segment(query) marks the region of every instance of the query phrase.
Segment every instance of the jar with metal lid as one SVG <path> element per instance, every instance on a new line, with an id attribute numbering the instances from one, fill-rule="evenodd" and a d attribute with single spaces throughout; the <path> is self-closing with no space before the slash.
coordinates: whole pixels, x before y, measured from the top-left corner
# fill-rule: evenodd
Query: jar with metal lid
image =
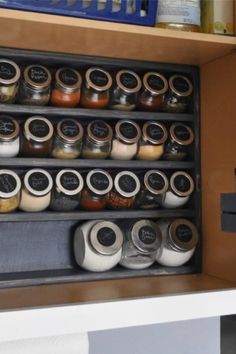
<path id="1" fill-rule="evenodd" d="M 48 69 L 41 65 L 31 65 L 26 67 L 24 71 L 22 80 L 21 80 L 17 99 L 18 103 L 26 105 L 35 105 L 40 106 L 47 105 L 49 101 L 50 97 L 51 87 L 50 89 L 51 81 L 51 75 Z"/>
<path id="2" fill-rule="evenodd" d="M 139 209 L 154 209 L 160 207 L 160 196 L 166 192 L 168 190 L 169 184 L 168 180 L 166 176 L 162 171 L 156 170 L 150 170 L 145 173 L 143 180 L 143 184 L 141 189 L 136 198 L 135 203 L 135 207 Z"/>
<path id="3" fill-rule="evenodd" d="M 52 156 L 56 158 L 68 159 L 72 159 L 76 158 L 80 155 L 82 150 L 83 128 L 81 124 L 77 121 L 73 119 L 64 119 L 58 123 L 56 127 L 54 137 L 52 151 Z"/>
<path id="4" fill-rule="evenodd" d="M 112 134 L 112 130 L 110 126 L 106 123 L 100 120 L 90 122 L 87 128 L 87 133 L 84 140 L 83 144 L 82 153 L 82 157 L 88 159 L 104 159 L 109 157 L 111 149 Z"/>
<path id="5" fill-rule="evenodd" d="M 162 108 L 164 96 L 166 93 L 168 89 L 168 83 L 166 79 L 162 74 L 155 72 L 149 72 L 144 75 L 143 80 L 143 87 L 138 99 L 138 108 L 145 111 L 160 111 Z"/>
<path id="6" fill-rule="evenodd" d="M 12 117 L 4 115 L 0 115 L 0 157 L 14 157 L 18 155 L 20 147 L 20 140 L 19 136 L 20 128 L 18 122 L 14 119 Z"/>
<path id="7" fill-rule="evenodd" d="M 82 89 L 80 105 L 85 108 L 90 108 L 99 109 L 107 107 L 109 103 L 110 95 L 110 89 L 112 85 L 112 78 L 110 74 L 106 70 L 96 67 L 92 67 L 86 71 L 85 77 L 85 81 Z"/>
<path id="8" fill-rule="evenodd" d="M 114 183 L 114 187 L 107 196 L 107 207 L 111 209 L 127 209 L 132 208 L 135 202 L 135 199 L 140 190 L 141 187 L 139 179 L 133 172 L 129 171 L 121 171 L 115 176 Z"/>
<path id="9" fill-rule="evenodd" d="M 23 156 L 34 157 L 46 157 L 50 155 L 52 148 L 53 126 L 49 120 L 43 117 L 39 116 L 34 116 L 29 118 L 25 121 L 22 139 L 21 144 L 21 153 Z"/>
<path id="10" fill-rule="evenodd" d="M 186 219 L 178 219 L 174 220 L 170 219 L 160 220 L 157 223 L 157 224 L 161 231 L 162 237 L 162 242 L 161 247 L 157 253 L 156 260 L 160 265 L 174 267 L 180 266 L 186 263 L 190 260 L 194 253 L 199 239 L 198 231 L 196 227 L 193 223 Z"/>
<path id="11" fill-rule="evenodd" d="M 23 181 L 23 185 L 21 194 L 21 198 L 19 208 L 24 211 L 29 212 L 38 212 L 47 209 L 50 203 L 51 196 L 51 192 L 53 185 L 53 181 L 51 175 L 46 171 L 42 169 L 32 169 L 27 172 L 24 176 Z"/>
<path id="12" fill-rule="evenodd" d="M 137 101 L 138 93 L 140 90 L 142 85 L 141 81 L 139 77 L 135 72 L 127 70 L 121 70 L 116 74 L 115 85 L 112 92 L 111 99 L 110 108 L 125 111 L 130 111 L 135 109 Z"/>
<path id="13" fill-rule="evenodd" d="M 14 172 L 10 170 L 6 169 L 1 169 L 0 172 L 0 213 L 4 213 L 11 212 L 18 208 L 20 200 L 21 181 L 20 180 L 19 176 Z"/>
<path id="14" fill-rule="evenodd" d="M 55 82 L 54 87 L 51 94 L 51 103 L 53 106 L 71 108 L 75 107 L 79 104 L 80 100 L 81 88 L 82 79 L 80 74 L 77 70 L 70 68 L 64 67 L 57 70 L 55 76 Z"/>
<path id="15" fill-rule="evenodd" d="M 14 62 L 10 60 L 6 59 L 0 59 L 0 103 L 14 103 L 16 96 L 17 93 L 20 76 L 21 74 L 19 66 Z"/>
<path id="16" fill-rule="evenodd" d="M 80 173 L 75 170 L 71 169 L 64 169 L 57 173 L 55 180 L 54 188 L 52 189 L 51 196 L 50 209 L 54 211 L 72 211 L 78 208 L 79 204 L 80 204 L 81 194 L 84 184 L 83 179 Z"/>
<path id="17" fill-rule="evenodd" d="M 136 157 L 137 159 L 144 160 L 157 160 L 161 158 L 164 152 L 164 148 L 168 135 L 166 128 L 161 123 L 153 122 L 147 122 L 143 125 L 142 132 L 142 137 L 139 141 L 139 145 L 138 150 Z"/>
<path id="18" fill-rule="evenodd" d="M 93 221 L 89 221 L 81 225 L 76 229 L 74 237 L 74 253 L 77 264 L 84 269 L 93 272 L 100 272 L 109 270 L 116 266 L 119 263 L 121 256 L 123 240 L 123 234 L 120 228 L 113 222 L 102 220 L 95 220 Z"/>
<path id="19" fill-rule="evenodd" d="M 161 233 L 156 223 L 152 221 L 144 219 L 145 220 L 133 221 L 129 221 L 121 223 L 120 226 L 124 234 L 124 241 L 120 263 L 124 267 L 130 269 L 144 269 L 150 267 L 155 261 L 157 252 L 161 245 Z"/>
<path id="20" fill-rule="evenodd" d="M 187 173 L 183 171 L 178 171 L 173 174 L 170 179 L 170 183 L 168 191 L 161 196 L 160 202 L 162 207 L 167 208 L 178 208 L 183 206 L 189 201 L 190 197 L 194 191 L 194 182 L 191 176 Z"/>
<path id="21" fill-rule="evenodd" d="M 188 158 L 190 154 L 191 143 L 192 144 L 194 140 L 194 133 L 192 129 L 188 126 L 182 123 L 175 123 L 171 125 L 169 133 L 169 137 L 166 144 L 165 148 L 164 159 L 172 161 L 180 161 Z"/>
<path id="22" fill-rule="evenodd" d="M 81 207 L 86 210 L 102 210 L 106 208 L 106 204 L 107 202 L 106 198 L 107 194 L 111 191 L 113 185 L 113 181 L 111 175 L 107 172 L 101 169 L 94 169 L 89 172 L 86 177 L 86 187 L 82 190 L 82 194 L 80 204 Z"/>
<path id="23" fill-rule="evenodd" d="M 115 135 L 112 142 L 112 147 L 110 157 L 117 160 L 130 160 L 135 157 L 138 149 L 138 143 L 141 136 L 141 130 L 139 126 L 135 122 L 127 120 L 121 120 L 116 123 L 115 128 Z"/>
<path id="24" fill-rule="evenodd" d="M 193 92 L 193 86 L 190 80 L 186 77 L 182 75 L 175 75 L 170 77 L 169 82 L 169 90 L 167 94 L 165 96 L 163 104 L 163 110 L 164 112 L 175 113 L 184 113 L 188 111 L 190 105 L 192 92 Z"/>

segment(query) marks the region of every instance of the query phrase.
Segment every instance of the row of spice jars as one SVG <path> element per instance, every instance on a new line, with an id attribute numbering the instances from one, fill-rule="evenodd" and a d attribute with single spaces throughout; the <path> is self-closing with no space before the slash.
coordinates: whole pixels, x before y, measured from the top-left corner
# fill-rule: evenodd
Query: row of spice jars
<path id="1" fill-rule="evenodd" d="M 141 127 L 135 122 L 127 120 L 121 120 L 116 123 L 114 129 L 114 133 L 111 126 L 102 120 L 96 120 L 91 122 L 84 128 L 77 120 L 71 119 L 64 119 L 57 123 L 54 130 L 53 124 L 47 118 L 39 116 L 34 116 L 27 119 L 24 124 L 21 135 L 19 123 L 11 117 L 2 115 L 0 118 L 0 157 L 13 157 L 18 155 L 30 157 L 46 157 L 51 156 L 57 158 L 65 158 L 69 159 L 81 157 L 88 159 L 102 159 L 109 158 L 121 160 L 130 160 L 134 158 L 142 160 L 157 160 L 161 158 L 168 160 L 183 160 L 187 158 L 191 155 L 191 148 L 194 138 L 193 130 L 185 124 L 181 123 L 173 123 L 169 129 L 169 135 L 167 128 L 161 123 L 151 121 L 147 122 Z"/>
<path id="2" fill-rule="evenodd" d="M 161 266 L 177 267 L 187 263 L 193 255 L 198 242 L 199 236 L 196 226 L 187 219 L 161 219 L 156 222 L 145 219 L 140 220 L 130 220 L 113 222 L 104 220 L 95 220 L 86 222 L 78 226 L 74 235 L 74 252 L 76 261 L 79 266 L 86 270 L 94 272 L 100 272 L 109 270 L 119 264 L 124 267 L 130 269 L 144 269 L 150 267 L 156 260 Z"/>
<path id="3" fill-rule="evenodd" d="M 194 183 L 192 177 L 184 171 L 175 172 L 170 176 L 170 184 L 167 177 L 162 171 L 156 170 L 148 170 L 141 179 L 135 172 L 127 171 L 115 172 L 113 179 L 111 174 L 104 170 L 100 169 L 90 170 L 84 178 L 78 171 L 71 169 L 62 169 L 53 176 L 43 169 L 32 169 L 26 172 L 22 177 L 22 183 L 19 176 L 14 171 L 3 169 L 0 172 L 0 212 L 4 213 L 13 211 L 18 208 L 27 212 L 37 212 L 42 211 L 48 208 L 54 211 L 72 211 L 79 208 L 81 209 L 95 211 L 107 209 L 154 209 L 159 207 L 168 208 L 177 208 L 181 207 L 187 203 L 194 190 Z"/>
<path id="4" fill-rule="evenodd" d="M 112 74 L 102 68 L 96 67 L 89 68 L 84 74 L 84 81 L 79 70 L 67 67 L 63 67 L 56 70 L 53 85 L 52 82 L 52 76 L 49 70 L 42 65 L 35 64 L 24 67 L 22 74 L 19 67 L 15 62 L 5 59 L 0 59 L 0 103 L 11 103 L 15 102 L 26 105 L 46 105 L 50 104 L 59 107 L 76 107 L 79 105 L 85 108 L 93 108 L 100 109 L 108 107 L 112 109 L 130 111 L 136 109 L 147 111 L 160 111 L 182 113 L 188 110 L 193 90 L 193 86 L 190 80 L 185 76 L 177 74 L 173 75 L 168 79 L 162 74 L 158 72 L 146 72 L 142 78 L 136 73 L 130 70 L 121 70 Z"/>

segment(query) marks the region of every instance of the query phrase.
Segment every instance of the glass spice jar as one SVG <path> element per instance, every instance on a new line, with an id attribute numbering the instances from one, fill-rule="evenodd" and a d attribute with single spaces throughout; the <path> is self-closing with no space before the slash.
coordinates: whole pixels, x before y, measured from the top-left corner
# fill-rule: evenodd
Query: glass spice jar
<path id="1" fill-rule="evenodd" d="M 120 225 L 122 230 L 124 234 L 124 241 L 120 263 L 124 267 L 130 269 L 144 269 L 150 267 L 155 261 L 156 256 L 157 252 L 161 245 L 161 233 L 159 228 L 156 223 L 152 221 L 144 219 L 145 220 L 133 221 L 127 221 Z"/>
<path id="2" fill-rule="evenodd" d="M 138 149 L 138 142 L 141 136 L 141 130 L 139 126 L 135 122 L 127 120 L 121 120 L 116 123 L 115 128 L 115 136 L 112 142 L 112 147 L 110 157 L 117 160 L 130 160 L 135 157 Z"/>
<path id="3" fill-rule="evenodd" d="M 47 209 L 50 203 L 51 195 L 51 190 L 53 186 L 53 181 L 51 175 L 46 171 L 42 169 L 32 169 L 27 172 L 24 176 L 23 181 L 23 185 L 21 193 L 21 198 L 19 208 L 24 211 L 29 212 L 38 212 Z"/>
<path id="4" fill-rule="evenodd" d="M 112 92 L 111 99 L 110 108 L 125 111 L 130 111 L 135 109 L 137 101 L 138 93 L 140 90 L 142 85 L 141 81 L 139 77 L 135 72 L 127 70 L 121 70 L 116 74 L 115 85 Z"/>
<path id="5" fill-rule="evenodd" d="M 109 173 L 101 169 L 94 169 L 89 172 L 86 177 L 86 187 L 83 189 L 81 199 L 80 205 L 83 209 L 88 210 L 101 210 L 105 209 L 107 203 L 106 198 L 107 194 L 111 191 L 113 184 L 112 178 Z"/>
<path id="6" fill-rule="evenodd" d="M 20 196 L 21 182 L 19 176 L 14 172 L 10 170 L 5 169 L 1 169 L 0 172 L 0 213 L 4 213 L 11 212 L 18 208 L 20 200 Z"/>
<path id="7" fill-rule="evenodd" d="M 43 106 L 48 104 L 50 98 L 50 94 L 51 88 L 50 89 L 51 81 L 51 75 L 48 69 L 41 65 L 30 65 L 25 68 L 22 79 L 20 83 L 17 100 L 21 104 L 28 105 L 32 105 Z"/>
<path id="8" fill-rule="evenodd" d="M 169 90 L 167 94 L 165 96 L 163 104 L 163 110 L 164 112 L 175 113 L 184 113 L 188 111 L 189 105 L 191 101 L 191 97 L 193 90 L 193 86 L 190 80 L 186 77 L 182 75 L 175 75 L 170 77 L 169 82 Z"/>
<path id="9" fill-rule="evenodd" d="M 20 128 L 18 122 L 11 117 L 9 116 L 2 115 L 1 117 L 0 115 L 0 157 L 14 157 L 18 155 L 20 147 L 20 140 L 19 136 Z"/>
<path id="10" fill-rule="evenodd" d="M 15 100 L 18 88 L 19 79 L 21 74 L 19 66 L 14 62 L 10 60 L 4 59 L 0 59 L 0 103 L 10 103 L 10 104 L 15 102 Z"/>
<path id="11" fill-rule="evenodd" d="M 64 67 L 57 70 L 55 76 L 55 82 L 54 87 L 51 94 L 51 103 L 53 106 L 71 108 L 75 107 L 79 104 L 80 98 L 80 92 L 82 80 L 81 76 L 77 70 L 70 68 Z"/>
<path id="12" fill-rule="evenodd" d="M 63 212 L 72 211 L 78 208 L 79 204 L 80 204 L 81 192 L 83 188 L 84 184 L 83 179 L 80 173 L 75 170 L 71 169 L 64 169 L 57 173 L 55 180 L 55 184 L 53 189 L 51 195 L 50 209 L 54 211 L 59 211 Z"/>
<path id="13" fill-rule="evenodd" d="M 84 139 L 82 153 L 82 157 L 88 159 L 104 159 L 109 157 L 111 148 L 112 130 L 110 126 L 102 120 L 97 120 L 90 123 L 87 128 L 87 134 Z"/>
<path id="14" fill-rule="evenodd" d="M 34 116 L 27 119 L 24 126 L 23 134 L 21 144 L 21 152 L 22 156 L 33 157 L 46 157 L 50 155 L 52 149 L 52 145 L 53 127 L 50 121 L 44 117 L 38 116 Z"/>
<path id="15" fill-rule="evenodd" d="M 109 91 L 112 85 L 112 77 L 108 72 L 100 68 L 94 67 L 87 70 L 85 76 L 85 82 L 82 89 L 80 105 L 85 108 L 90 108 L 99 109 L 107 107 L 109 102 L 110 95 Z"/>
<path id="16" fill-rule="evenodd" d="M 171 125 L 169 133 L 169 138 L 166 144 L 165 149 L 164 158 L 165 160 L 176 161 L 180 161 L 186 159 L 190 154 L 190 145 L 193 143 L 194 139 L 194 134 L 192 129 L 188 126 L 182 123 L 175 123 Z"/>
<path id="17" fill-rule="evenodd" d="M 80 154 L 82 150 L 83 128 L 80 123 L 73 119 L 64 119 L 57 124 L 54 136 L 52 151 L 52 156 L 56 158 L 69 159 L 73 159 L 77 158 Z"/>
<path id="18" fill-rule="evenodd" d="M 144 75 L 143 80 L 143 87 L 138 99 L 138 107 L 140 110 L 149 111 L 160 111 L 162 108 L 164 96 L 166 93 L 168 89 L 168 83 L 166 79 L 162 74 L 155 72 L 149 72 Z"/>
<path id="19" fill-rule="evenodd" d="M 136 157 L 137 159 L 144 160 L 157 160 L 161 158 L 164 152 L 164 145 L 167 139 L 168 135 L 166 128 L 161 124 L 156 122 L 147 122 L 143 125 L 142 132 L 142 139 L 139 140 L 139 144 L 138 151 Z"/>

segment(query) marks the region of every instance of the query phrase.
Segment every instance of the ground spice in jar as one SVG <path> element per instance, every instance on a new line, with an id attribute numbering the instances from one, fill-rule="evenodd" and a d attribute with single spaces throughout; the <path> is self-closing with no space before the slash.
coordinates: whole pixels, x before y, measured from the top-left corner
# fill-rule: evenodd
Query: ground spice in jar
<path id="1" fill-rule="evenodd" d="M 14 103 L 16 96 L 17 93 L 19 80 L 21 75 L 19 66 L 14 62 L 10 60 L 4 59 L 0 59 L 0 103 Z"/>
<path id="2" fill-rule="evenodd" d="M 190 102 L 191 102 L 191 97 L 193 90 L 193 86 L 190 80 L 186 77 L 182 75 L 174 75 L 170 77 L 169 82 L 169 90 L 167 94 L 165 96 L 163 104 L 163 110 L 164 112 L 175 113 L 184 113 L 188 110 Z"/>
<path id="3" fill-rule="evenodd" d="M 20 140 L 19 136 L 20 128 L 18 122 L 11 117 L 9 116 L 2 115 L 1 117 L 0 115 L 0 157 L 14 157 L 18 155 L 20 147 Z"/>
<path id="4" fill-rule="evenodd" d="M 6 213 L 11 212 L 18 208 L 20 200 L 20 196 L 21 182 L 19 176 L 14 172 L 10 170 L 5 169 L 1 169 L 0 172 L 0 213 Z"/>
<path id="5" fill-rule="evenodd" d="M 180 161 L 185 159 L 189 156 L 190 152 L 190 147 L 194 140 L 194 134 L 192 129 L 188 126 L 182 123 L 175 123 L 171 125 L 169 134 L 169 138 L 166 144 L 165 148 L 164 159 L 172 161 Z"/>

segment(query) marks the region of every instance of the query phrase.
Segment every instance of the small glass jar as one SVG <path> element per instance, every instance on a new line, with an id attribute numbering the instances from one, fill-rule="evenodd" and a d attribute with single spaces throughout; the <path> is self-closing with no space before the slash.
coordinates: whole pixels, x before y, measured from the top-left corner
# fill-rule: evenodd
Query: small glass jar
<path id="1" fill-rule="evenodd" d="M 122 230 L 124 234 L 124 242 L 123 246 L 121 259 L 120 264 L 124 267 L 130 269 L 144 269 L 150 267 L 155 261 L 156 256 L 157 252 L 160 247 L 161 243 L 161 233 L 159 228 L 156 223 L 152 221 L 144 219 L 145 220 L 133 221 L 128 221 L 120 225 Z"/>
<path id="2" fill-rule="evenodd" d="M 133 207 L 136 197 L 139 192 L 141 187 L 139 179 L 133 172 L 129 171 L 121 171 L 115 176 L 114 183 L 114 187 L 111 191 L 107 196 L 107 207 L 110 209 L 129 209 Z"/>
<path id="3" fill-rule="evenodd" d="M 183 171 L 178 171 L 173 174 L 170 179 L 170 183 L 168 191 L 161 196 L 160 201 L 162 207 L 171 209 L 172 208 L 178 208 L 183 206 L 189 201 L 190 197 L 194 191 L 194 182 L 191 176 L 187 173 Z"/>
<path id="4" fill-rule="evenodd" d="M 102 210 L 106 208 L 106 202 L 107 204 L 106 196 L 111 190 L 113 186 L 113 182 L 112 178 L 109 173 L 100 169 L 96 169 L 89 172 L 86 177 L 86 187 L 83 189 L 82 194 L 80 205 L 83 209 L 93 211 Z"/>
<path id="5" fill-rule="evenodd" d="M 191 82 L 187 77 L 180 75 L 175 75 L 169 78 L 169 91 L 165 96 L 163 104 L 163 110 L 164 112 L 175 113 L 184 113 L 188 111 L 189 105 L 191 101 L 191 97 L 193 90 L 193 86 Z"/>
<path id="6" fill-rule="evenodd" d="M 168 135 L 166 128 L 161 124 L 156 122 L 148 122 L 143 125 L 142 134 L 142 139 L 139 140 L 139 145 L 137 154 L 136 158 L 142 160 L 157 160 L 161 158 L 164 152 L 164 145 L 167 139 Z"/>
<path id="7" fill-rule="evenodd" d="M 171 267 L 177 267 L 182 265 L 186 263 L 190 260 L 194 253 L 199 239 L 199 235 L 196 227 L 193 223 L 186 219 L 177 219 L 175 220 L 167 219 L 158 221 L 157 224 L 161 231 L 162 237 L 162 242 L 161 247 L 157 253 L 156 260 L 160 265 Z"/>
<path id="8" fill-rule="evenodd" d="M 107 107 L 109 103 L 110 95 L 109 91 L 112 85 L 112 77 L 108 72 L 100 68 L 94 67 L 87 70 L 85 76 L 85 82 L 82 89 L 80 105 L 85 108 L 89 108 L 100 109 Z"/>
<path id="9" fill-rule="evenodd" d="M 10 60 L 4 59 L 0 59 L 0 103 L 2 103 L 6 104 L 10 103 L 10 104 L 15 102 L 15 100 L 18 88 L 19 79 L 21 74 L 19 66 L 14 62 Z"/>
<path id="10" fill-rule="evenodd" d="M 78 157 L 81 153 L 82 149 L 83 129 L 80 123 L 73 119 L 64 119 L 58 123 L 56 127 L 56 131 L 55 131 L 53 144 L 52 151 L 52 156 L 56 158 L 67 159 L 74 159 Z"/>
<path id="11" fill-rule="evenodd" d="M 78 208 L 79 204 L 80 204 L 81 194 L 84 184 L 83 179 L 80 173 L 72 169 L 63 169 L 56 175 L 54 188 L 53 189 L 51 195 L 50 209 L 54 211 L 59 211 L 63 212 L 72 211 Z"/>
<path id="12" fill-rule="evenodd" d="M 142 85 L 141 81 L 139 77 L 135 72 L 126 70 L 120 70 L 116 75 L 115 86 L 113 89 L 110 106 L 110 108 L 125 111 L 131 111 L 135 109 L 137 101 L 138 93 L 140 90 Z"/>
<path id="13" fill-rule="evenodd" d="M 87 134 L 83 142 L 82 157 L 88 159 L 104 159 L 109 157 L 111 149 L 112 131 L 111 127 L 105 122 L 100 120 L 97 120 L 90 123 L 87 128 Z"/>
<path id="14" fill-rule="evenodd" d="M 168 83 L 165 77 L 159 73 L 155 72 L 149 72 L 144 75 L 143 80 L 143 87 L 138 99 L 138 107 L 140 110 L 149 111 L 160 111 L 162 108 L 164 96 L 166 93 L 168 89 Z"/>
<path id="15" fill-rule="evenodd" d="M 188 158 L 190 154 L 191 143 L 192 144 L 194 140 L 194 134 L 192 129 L 188 126 L 182 123 L 175 123 L 171 125 L 169 133 L 169 138 L 166 144 L 165 149 L 164 158 L 165 160 L 174 161 L 180 161 Z"/>
<path id="16" fill-rule="evenodd" d="M 27 119 L 24 126 L 23 134 L 21 144 L 21 152 L 22 156 L 33 157 L 46 157 L 50 155 L 52 149 L 52 145 L 53 127 L 50 121 L 44 117 L 38 116 L 34 116 Z"/>
<path id="17" fill-rule="evenodd" d="M 0 157 L 14 157 L 18 155 L 20 147 L 20 140 L 19 136 L 20 128 L 18 122 L 11 117 L 9 116 L 2 115 L 1 117 L 0 115 Z"/>
<path id="18" fill-rule="evenodd" d="M 150 170 L 145 173 L 143 181 L 143 186 L 140 191 L 136 198 L 135 203 L 135 207 L 139 209 L 154 209 L 160 207 L 160 196 L 165 193 L 168 189 L 169 185 L 168 179 L 164 173 L 158 170 Z"/>
<path id="19" fill-rule="evenodd" d="M 50 97 L 51 74 L 48 69 L 41 65 L 30 65 L 25 68 L 23 75 L 23 79 L 21 80 L 17 99 L 18 103 L 26 105 L 32 105 L 43 106 L 48 104 Z"/>
<path id="20" fill-rule="evenodd" d="M 121 256 L 123 240 L 123 234 L 120 228 L 113 222 L 102 220 L 96 220 L 92 221 L 89 221 L 81 225 L 76 229 L 74 239 L 74 252 L 76 261 L 79 266 L 86 270 L 94 272 L 100 272 L 109 270 L 116 266 L 119 263 Z"/>
<path id="21" fill-rule="evenodd" d="M 20 180 L 19 176 L 14 172 L 10 170 L 5 169 L 1 169 L 0 172 L 0 213 L 6 213 L 11 212 L 18 208 L 20 200 L 21 181 Z"/>
<path id="22" fill-rule="evenodd" d="M 137 152 L 138 148 L 138 143 L 141 136 L 141 130 L 139 126 L 135 122 L 126 120 L 121 120 L 116 123 L 115 128 L 115 136 L 112 142 L 112 147 L 110 157 L 117 160 L 130 160 L 134 158 Z"/>
<path id="23" fill-rule="evenodd" d="M 80 100 L 80 92 L 82 80 L 81 76 L 77 70 L 70 68 L 64 67 L 57 70 L 55 76 L 55 82 L 54 87 L 51 94 L 51 103 L 53 106 L 71 108 L 75 107 L 79 104 Z"/>
<path id="24" fill-rule="evenodd" d="M 46 171 L 42 169 L 32 169 L 27 172 L 24 177 L 23 182 L 23 186 L 21 194 L 21 198 L 19 208 L 24 211 L 29 212 L 39 212 L 47 209 L 50 203 L 51 196 L 51 192 L 53 185 L 53 181 L 51 175 Z"/>

